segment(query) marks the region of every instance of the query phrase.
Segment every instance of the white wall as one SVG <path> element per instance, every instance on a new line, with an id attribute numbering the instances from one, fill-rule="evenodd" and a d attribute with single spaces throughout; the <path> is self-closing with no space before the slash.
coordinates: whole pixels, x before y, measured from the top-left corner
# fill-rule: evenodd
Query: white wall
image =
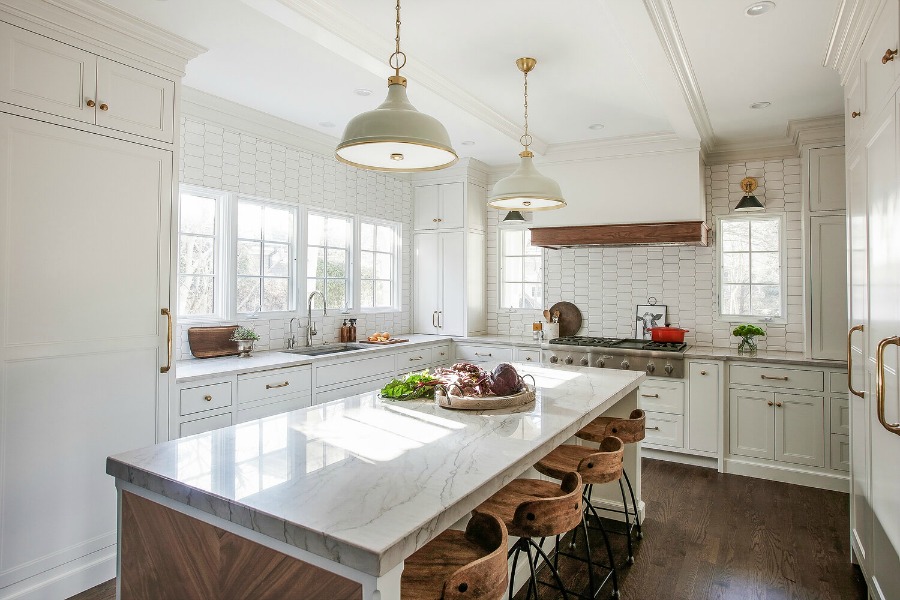
<path id="1" fill-rule="evenodd" d="M 635 306 L 653 296 L 668 307 L 670 323 L 692 330 L 686 337 L 688 343 L 729 347 L 737 343 L 730 333 L 734 325 L 717 319 L 717 277 L 715 235 L 713 231 L 711 246 L 707 247 L 651 247 L 589 248 L 545 250 L 545 299 L 547 307 L 560 300 L 574 302 L 584 314 L 581 335 L 633 337 Z M 706 220 L 713 227 L 715 216 L 728 214 L 742 195 L 738 184 L 745 175 L 757 177 L 760 185 L 755 194 L 765 203 L 768 212 L 784 213 L 786 218 L 788 279 L 788 324 L 764 326 L 769 335 L 761 341 L 761 347 L 773 350 L 803 351 L 803 264 L 800 174 L 800 158 L 783 160 L 744 162 L 705 168 Z M 491 334 L 523 335 L 531 330 L 530 323 L 541 318 L 540 311 L 499 311 L 498 306 L 497 224 L 504 214 L 488 208 L 488 327 Z M 606 211 L 606 204 L 629 205 L 628 194 L 607 199 L 597 211 Z M 607 197 L 607 193 L 600 187 L 596 197 Z M 554 212 L 564 213 L 568 208 Z"/>
<path id="2" fill-rule="evenodd" d="M 338 341 L 338 330 L 344 317 L 358 317 L 358 333 L 385 331 L 396 333 L 410 331 L 412 200 L 411 184 L 400 179 L 343 165 L 332 157 L 273 141 L 225 124 L 190 116 L 182 117 L 180 182 L 281 200 L 289 200 L 307 206 L 393 220 L 402 223 L 403 252 L 402 259 L 401 311 L 391 313 L 336 315 L 316 319 L 319 334 L 316 341 Z M 269 320 L 242 320 L 240 324 L 254 328 L 261 337 L 256 349 L 283 349 L 290 322 L 289 316 L 283 319 Z M 176 358 L 191 358 L 187 337 L 187 325 L 178 323 L 176 334 Z M 304 301 L 298 315 L 302 314 L 301 327 L 306 325 Z"/>

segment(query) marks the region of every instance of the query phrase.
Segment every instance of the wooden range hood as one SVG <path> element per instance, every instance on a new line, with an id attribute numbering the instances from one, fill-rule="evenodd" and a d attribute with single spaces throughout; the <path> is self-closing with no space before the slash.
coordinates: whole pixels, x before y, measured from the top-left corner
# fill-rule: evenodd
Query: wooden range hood
<path id="1" fill-rule="evenodd" d="M 602 246 L 671 245 L 679 245 L 708 246 L 708 236 L 710 229 L 704 221 L 683 221 L 679 222 L 572 226 L 531 228 L 531 245 L 555 249 L 569 247 Z"/>

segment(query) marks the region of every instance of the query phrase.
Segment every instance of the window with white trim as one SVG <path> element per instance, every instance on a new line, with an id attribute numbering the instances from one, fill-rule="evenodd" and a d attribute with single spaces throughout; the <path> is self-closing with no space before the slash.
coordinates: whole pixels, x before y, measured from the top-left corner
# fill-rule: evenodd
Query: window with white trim
<path id="1" fill-rule="evenodd" d="M 221 262 L 224 205 L 227 194 L 213 190 L 184 186 L 180 194 L 178 225 L 178 258 L 177 281 L 178 316 L 192 318 L 215 318 L 224 315 L 225 310 L 223 277 Z"/>
<path id="2" fill-rule="evenodd" d="M 785 316 L 785 291 L 786 277 L 784 261 L 784 221 L 780 215 L 759 216 L 729 216 L 720 218 L 718 235 L 719 249 L 720 298 L 719 307 L 720 316 L 725 319 L 748 319 L 767 320 L 780 319 Z"/>
<path id="3" fill-rule="evenodd" d="M 360 309 L 390 309 L 397 307 L 397 249 L 399 238 L 399 229 L 397 225 L 384 222 L 377 222 L 361 218 L 359 234 L 360 286 Z"/>
<path id="4" fill-rule="evenodd" d="M 508 309 L 537 309 L 543 307 L 543 254 L 540 247 L 532 246 L 530 230 L 526 228 L 500 228 L 500 307 Z"/>
<path id="5" fill-rule="evenodd" d="M 289 206 L 241 197 L 238 201 L 236 225 L 237 234 L 236 245 L 236 310 L 238 314 L 281 312 L 292 311 L 295 307 L 295 292 L 294 259 L 296 255 L 295 238 L 297 207 Z"/>
<path id="6" fill-rule="evenodd" d="M 316 289 L 325 295 L 325 306 L 330 309 L 342 310 L 352 306 L 352 273 L 351 256 L 353 237 L 353 217 L 308 211 L 307 232 L 307 295 Z M 313 308 L 322 309 L 322 299 L 317 296 L 313 302 Z"/>

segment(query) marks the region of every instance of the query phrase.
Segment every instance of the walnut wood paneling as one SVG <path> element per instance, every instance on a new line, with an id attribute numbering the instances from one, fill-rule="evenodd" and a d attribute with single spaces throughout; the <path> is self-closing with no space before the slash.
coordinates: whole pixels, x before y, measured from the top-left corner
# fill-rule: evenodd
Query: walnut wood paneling
<path id="1" fill-rule="evenodd" d="M 531 245 L 549 248 L 556 248 L 582 246 L 619 246 L 642 245 L 684 245 L 707 246 L 709 227 L 703 221 L 690 221 L 642 224 L 596 225 L 531 228 Z"/>
<path id="2" fill-rule="evenodd" d="M 122 600 L 275 600 L 288 599 L 319 600 L 362 600 L 362 590 L 360 584 L 193 518 L 136 495 L 124 492 L 122 500 L 122 561 L 121 578 Z"/>

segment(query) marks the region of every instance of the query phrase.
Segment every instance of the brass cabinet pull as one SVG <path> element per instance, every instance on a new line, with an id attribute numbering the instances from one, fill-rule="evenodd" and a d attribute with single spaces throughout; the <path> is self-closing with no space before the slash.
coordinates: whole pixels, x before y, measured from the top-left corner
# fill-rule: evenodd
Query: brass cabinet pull
<path id="1" fill-rule="evenodd" d="M 852 334 L 856 331 L 864 332 L 864 325 L 860 324 L 853 327 L 848 331 L 847 342 L 848 384 L 849 391 L 853 394 L 861 398 L 864 398 L 864 392 L 854 389 L 852 382 L 852 376 L 853 368 L 851 344 Z"/>
<path id="2" fill-rule="evenodd" d="M 100 110 L 103 111 L 108 111 L 109 109 L 109 108 L 108 104 L 104 103 L 101 103 L 99 106 Z"/>
<path id="3" fill-rule="evenodd" d="M 882 426 L 890 432 L 895 434 L 900 435 L 900 423 L 890 423 L 885 420 L 885 393 L 884 370 L 884 351 L 888 345 L 895 345 L 900 346 L 900 337 L 895 336 L 881 340 L 878 344 L 876 354 L 876 395 L 877 413 L 878 419 Z"/>
<path id="4" fill-rule="evenodd" d="M 475 355 L 478 356 L 487 357 L 491 357 L 492 355 L 491 353 L 483 354 L 485 353 L 480 353 L 476 352 Z"/>
<path id="5" fill-rule="evenodd" d="M 659 394 L 641 394 L 642 397 L 649 398 L 659 398 Z"/>
<path id="6" fill-rule="evenodd" d="M 442 311 L 437 311 L 438 319 L 438 326 L 439 328 L 443 328 L 442 315 Z"/>
<path id="7" fill-rule="evenodd" d="M 772 405 L 773 407 L 774 403 L 773 401 L 769 401 L 768 400 L 767 405 L 771 407 Z"/>
<path id="8" fill-rule="evenodd" d="M 160 368 L 160 373 L 168 373 L 170 370 L 172 365 L 173 347 L 173 321 L 170 309 L 166 308 L 161 308 L 161 315 L 167 317 L 167 361 L 166 365 Z"/>
<path id="9" fill-rule="evenodd" d="M 851 112 L 851 118 L 855 118 L 854 119 L 862 115 L 860 111 L 853 111 L 855 112 Z"/>
<path id="10" fill-rule="evenodd" d="M 87 99 L 86 104 L 86 106 L 90 108 L 94 108 L 96 105 L 95 101 L 92 99 Z"/>
<path id="11" fill-rule="evenodd" d="M 421 360 L 424 358 L 421 356 L 416 356 L 418 357 L 413 357 L 409 358 L 409 361 L 414 361 Z"/>
<path id="12" fill-rule="evenodd" d="M 212 400 L 212 396 L 210 395 L 205 395 L 204 398 L 204 400 L 209 402 L 210 401 Z"/>
<path id="13" fill-rule="evenodd" d="M 761 375 L 762 380 L 773 380 L 784 381 L 788 381 L 788 376 L 773 376 Z"/>
<path id="14" fill-rule="evenodd" d="M 881 60 L 882 64 L 886 64 L 891 61 L 893 61 L 898 52 L 898 50 L 887 49 L 884 55 Z"/>
<path id="15" fill-rule="evenodd" d="M 440 352 L 440 354 L 439 352 L 440 356 L 445 356 L 445 352 Z"/>
<path id="16" fill-rule="evenodd" d="M 432 323 L 434 327 L 437 327 L 436 318 L 437 315 L 437 311 L 433 311 L 433 314 Z"/>
<path id="17" fill-rule="evenodd" d="M 660 431 L 660 428 L 657 426 L 653 426 L 655 427 L 646 427 L 647 430 L 651 430 Z"/>
<path id="18" fill-rule="evenodd" d="M 287 387 L 289 384 L 288 380 L 284 382 L 279 384 L 268 384 L 266 385 L 266 389 L 273 389 Z"/>
<path id="19" fill-rule="evenodd" d="M 708 372 L 704 370 L 702 371 L 700 371 L 700 375 L 705 376 L 709 373 Z"/>

